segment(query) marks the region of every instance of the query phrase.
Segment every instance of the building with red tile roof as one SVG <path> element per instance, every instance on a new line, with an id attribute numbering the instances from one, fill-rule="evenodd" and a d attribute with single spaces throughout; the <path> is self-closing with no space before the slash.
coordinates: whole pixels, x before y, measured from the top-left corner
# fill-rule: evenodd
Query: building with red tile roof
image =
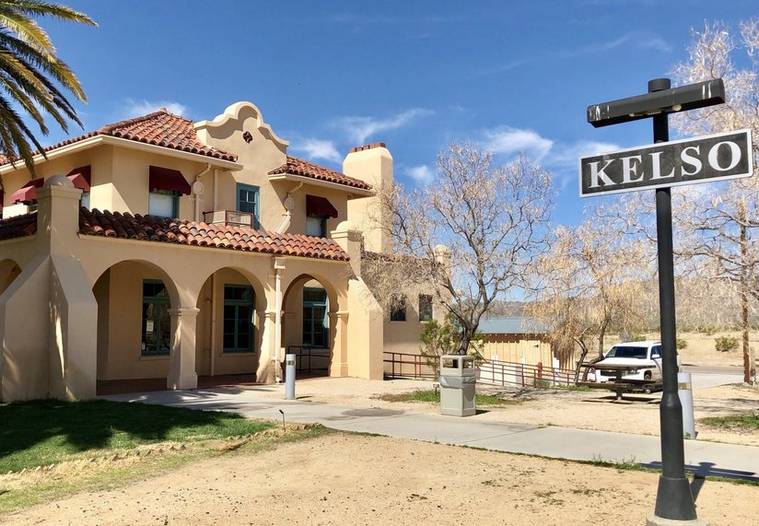
<path id="1" fill-rule="evenodd" d="M 297 354 L 300 373 L 383 378 L 384 312 L 361 277 L 361 252 L 387 249 L 382 229 L 369 222 L 369 211 L 379 192 L 392 181 L 392 158 L 384 144 L 366 145 L 348 153 L 341 171 L 289 156 L 288 142 L 277 135 L 254 104 L 239 101 L 211 120 L 195 122 L 163 110 L 111 124 L 54 145 L 35 155 L 34 174 L 25 166 L 0 158 L 0 332 L 3 336 L 0 365 L 0 401 L 50 397 L 68 399 L 89 398 L 124 381 L 156 382 L 158 388 L 193 389 L 199 376 L 247 375 L 251 381 L 270 382 L 279 379 L 285 352 Z M 409 345 L 417 346 L 419 321 L 406 332 Z"/>

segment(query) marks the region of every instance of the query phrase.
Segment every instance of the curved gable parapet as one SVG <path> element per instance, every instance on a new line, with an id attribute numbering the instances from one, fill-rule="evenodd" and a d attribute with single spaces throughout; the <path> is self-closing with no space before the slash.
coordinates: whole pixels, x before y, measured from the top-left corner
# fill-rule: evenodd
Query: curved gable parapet
<path id="1" fill-rule="evenodd" d="M 278 136 L 273 130 L 269 124 L 264 121 L 262 114 L 258 107 L 252 103 L 247 101 L 239 101 L 227 107 L 222 114 L 218 115 L 212 120 L 199 121 L 193 124 L 194 128 L 202 139 L 204 132 L 213 137 L 217 137 L 216 130 L 222 133 L 225 128 L 241 129 L 243 122 L 252 116 L 256 121 L 256 126 L 260 133 L 274 142 L 280 150 L 285 151 L 290 142 Z"/>

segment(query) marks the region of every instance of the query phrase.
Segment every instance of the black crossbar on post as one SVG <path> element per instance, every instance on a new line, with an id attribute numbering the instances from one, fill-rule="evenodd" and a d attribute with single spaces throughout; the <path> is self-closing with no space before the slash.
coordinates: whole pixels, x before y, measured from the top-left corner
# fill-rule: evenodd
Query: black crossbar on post
<path id="1" fill-rule="evenodd" d="M 671 187 L 657 185 L 655 190 L 657 229 L 657 246 L 662 354 L 663 391 L 660 412 L 662 471 L 659 479 L 653 524 L 668 521 L 682 521 L 692 525 L 698 521 L 690 485 L 685 475 L 682 406 L 678 395 L 673 247 L 671 198 Z M 649 81 L 646 94 L 588 106 L 586 120 L 596 128 L 651 117 L 653 122 L 653 138 L 655 143 L 669 142 L 668 114 L 701 108 L 725 102 L 724 82 L 719 79 L 673 88 L 669 79 L 660 78 Z M 582 159 L 580 166 L 581 195 L 587 195 L 583 190 L 583 163 L 594 159 Z M 735 177 L 751 175 L 750 160 L 747 168 L 736 171 Z M 750 132 L 745 139 L 746 156 L 750 155 Z M 598 170 L 599 162 L 592 162 L 592 166 L 598 180 L 602 171 Z M 736 160 L 742 155 L 741 147 L 736 144 Z M 613 182 L 607 175 L 603 174 L 609 184 Z M 721 144 L 730 146 L 731 151 L 735 151 L 726 141 Z M 605 167 L 613 161 L 607 159 Z M 724 165 L 717 165 L 718 172 Z M 632 173 L 637 175 L 637 167 Z"/>

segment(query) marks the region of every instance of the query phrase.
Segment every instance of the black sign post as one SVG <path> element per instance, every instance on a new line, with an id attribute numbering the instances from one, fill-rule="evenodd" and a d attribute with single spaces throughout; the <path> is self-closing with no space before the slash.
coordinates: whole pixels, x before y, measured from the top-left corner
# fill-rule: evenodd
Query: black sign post
<path id="1" fill-rule="evenodd" d="M 670 184 L 684 184 L 706 179 L 738 177 L 751 174 L 750 134 L 746 136 L 744 148 L 739 143 L 743 135 L 738 134 L 733 142 L 719 138 L 716 143 L 675 147 L 671 142 L 668 150 L 654 147 L 645 152 L 615 154 L 580 160 L 580 192 L 583 196 L 656 187 L 657 240 L 662 360 L 663 391 L 660 411 L 662 470 L 659 480 L 653 525 L 657 519 L 686 521 L 690 524 L 699 524 L 689 483 L 685 475 L 682 406 L 678 395 L 672 225 Z M 655 144 L 669 141 L 668 114 L 723 103 L 725 99 L 722 79 L 672 89 L 670 79 L 655 79 L 648 82 L 648 94 L 590 106 L 587 111 L 588 120 L 595 128 L 649 117 L 653 117 L 653 137 Z M 616 179 L 610 170 L 616 158 L 620 167 Z M 707 163 L 711 171 L 701 173 Z"/>

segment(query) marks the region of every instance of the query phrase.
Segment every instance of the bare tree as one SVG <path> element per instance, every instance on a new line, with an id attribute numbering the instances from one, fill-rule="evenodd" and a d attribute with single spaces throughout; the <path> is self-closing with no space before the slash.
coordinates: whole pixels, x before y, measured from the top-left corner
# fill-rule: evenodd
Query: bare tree
<path id="1" fill-rule="evenodd" d="M 648 311 L 657 296 L 650 292 L 652 255 L 649 244 L 642 240 L 620 234 L 625 224 L 614 224 L 611 219 L 616 214 L 609 214 L 603 207 L 591 209 L 589 217 L 575 228 L 561 227 L 557 229 L 551 242 L 551 250 L 541 258 L 534 275 L 536 299 L 528 308 L 528 312 L 546 326 L 557 351 L 566 362 L 566 354 L 573 354 L 575 345 L 581 349 L 578 364 L 583 363 L 594 345 L 598 358 L 603 358 L 606 337 L 609 331 L 633 331 L 644 326 Z"/>
<path id="2" fill-rule="evenodd" d="M 443 306 L 457 329 L 457 348 L 459 353 L 466 354 L 483 316 L 498 297 L 516 292 L 525 285 L 526 270 L 545 247 L 544 237 L 552 201 L 551 179 L 549 173 L 522 156 L 503 166 L 494 166 L 492 155 L 471 144 L 453 144 L 437 157 L 437 175 L 434 183 L 409 191 L 399 186 L 390 189 L 382 198 L 382 208 L 392 220 L 384 226 L 393 241 L 395 253 L 392 257 L 396 270 L 388 273 L 388 265 L 375 265 L 375 271 L 364 265 L 362 274 L 376 294 L 387 299 L 398 295 L 407 284 L 424 285 L 434 292 L 438 304 Z M 379 262 L 388 258 L 373 258 Z"/>
<path id="3" fill-rule="evenodd" d="M 700 268 L 713 270 L 710 277 L 728 282 L 735 290 L 740 300 L 744 382 L 753 383 L 755 376 L 755 364 L 749 344 L 750 314 L 759 298 L 759 250 L 756 245 L 756 237 L 759 233 L 759 182 L 755 176 L 715 187 L 718 193 L 701 192 L 697 198 L 686 203 L 683 223 L 688 233 L 680 249 L 684 256 L 708 261 Z M 707 24 L 703 32 L 695 32 L 688 59 L 676 67 L 675 74 L 683 83 L 718 78 L 724 78 L 728 103 L 680 116 L 673 122 L 681 132 L 691 134 L 711 133 L 746 128 L 750 128 L 755 136 L 759 136 L 759 54 L 759 18 L 740 23 L 738 39 L 725 24 Z M 741 48 L 748 55 L 750 66 L 745 69 L 737 69 L 732 58 Z M 759 143 L 754 142 L 754 159 L 759 158 Z"/>

